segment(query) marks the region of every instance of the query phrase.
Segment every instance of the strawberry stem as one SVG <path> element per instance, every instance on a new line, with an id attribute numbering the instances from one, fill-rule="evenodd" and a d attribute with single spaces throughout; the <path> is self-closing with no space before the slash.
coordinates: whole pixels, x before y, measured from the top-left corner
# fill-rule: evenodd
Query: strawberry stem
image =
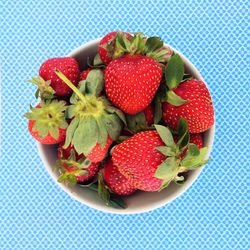
<path id="1" fill-rule="evenodd" d="M 73 91 L 80 99 L 82 101 L 85 103 L 87 102 L 85 97 L 73 83 L 60 71 L 57 69 L 54 70 L 54 71 L 61 80 L 66 84 L 67 84 L 67 86 L 71 88 Z"/>

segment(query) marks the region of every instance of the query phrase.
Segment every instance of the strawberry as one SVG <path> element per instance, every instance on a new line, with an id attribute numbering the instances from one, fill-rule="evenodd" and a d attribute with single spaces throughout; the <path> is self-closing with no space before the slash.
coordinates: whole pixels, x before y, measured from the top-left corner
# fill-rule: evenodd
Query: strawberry
<path id="1" fill-rule="evenodd" d="M 190 134 L 190 139 L 189 143 L 191 143 L 196 144 L 199 149 L 201 149 L 203 146 L 203 139 L 201 134 Z"/>
<path id="2" fill-rule="evenodd" d="M 154 110 L 152 106 L 150 104 L 149 106 L 145 108 L 143 112 L 144 114 L 147 125 L 148 126 L 150 127 L 154 122 Z"/>
<path id="3" fill-rule="evenodd" d="M 73 148 L 67 148 L 67 150 L 66 150 L 62 148 L 62 144 L 60 144 L 58 150 L 58 160 L 56 164 L 56 166 L 61 174 L 58 180 L 60 182 L 69 182 L 73 184 L 77 183 L 75 182 L 80 182 L 80 183 L 88 181 L 92 179 L 96 174 L 98 170 L 99 164 L 90 162 L 89 160 L 82 156 L 80 156 L 75 152 Z"/>
<path id="4" fill-rule="evenodd" d="M 166 157 L 154 148 L 158 146 L 163 146 L 164 144 L 159 136 L 156 131 L 144 131 L 136 134 L 127 140 L 120 144 L 115 147 L 112 154 L 112 158 L 113 162 L 117 167 L 119 172 L 125 176 L 133 186 L 141 190 L 148 191 L 154 191 L 159 190 L 162 185 L 162 180 L 154 177 L 154 173 L 159 165 L 161 164 Z"/>
<path id="5" fill-rule="evenodd" d="M 65 140 L 66 133 L 66 129 L 68 125 L 64 117 L 64 113 L 67 107 L 65 101 L 60 101 L 54 100 L 52 101 L 42 102 L 34 108 L 31 107 L 31 112 L 25 114 L 24 116 L 29 119 L 28 126 L 29 131 L 34 138 L 38 141 L 44 144 L 56 144 L 61 142 Z"/>
<path id="6" fill-rule="evenodd" d="M 80 74 L 80 80 L 86 80 L 87 77 L 89 73 L 89 72 L 93 69 L 89 68 L 85 70 L 83 70 Z"/>
<path id="7" fill-rule="evenodd" d="M 72 120 L 71 121 L 67 129 L 64 149 L 72 145 L 77 153 L 80 155 L 82 154 L 88 158 L 91 162 L 101 162 L 106 155 L 109 147 L 112 143 L 115 140 L 119 137 L 123 123 L 127 123 L 123 113 L 115 107 L 111 106 L 108 100 L 103 96 L 98 96 L 102 90 L 103 84 L 103 80 L 102 71 L 95 69 L 88 74 L 86 84 L 79 83 L 78 89 L 70 82 L 68 78 L 59 71 L 55 70 L 56 74 L 74 91 L 70 99 L 71 104 L 67 110 L 67 118 Z"/>
<path id="8" fill-rule="evenodd" d="M 78 83 L 79 77 L 79 67 L 77 61 L 73 58 L 69 57 L 66 57 L 62 58 L 52 58 L 45 61 L 41 66 L 39 70 L 39 74 L 41 78 L 45 81 L 50 81 L 50 85 L 54 90 L 56 95 L 59 96 L 64 96 L 68 95 L 72 93 L 72 90 L 56 75 L 54 71 L 56 68 L 63 72 L 64 75 L 68 77 L 71 82 L 75 85 L 79 84 Z"/>
<path id="9" fill-rule="evenodd" d="M 172 181 L 183 181 L 183 176 L 179 176 L 180 173 L 193 169 L 206 163 L 204 159 L 207 152 L 207 148 L 198 149 L 196 145 L 192 143 L 188 144 L 189 139 L 189 135 L 187 131 L 187 124 L 185 120 L 181 118 L 178 128 L 180 138 L 176 144 L 172 135 L 168 128 L 160 125 L 155 125 L 157 131 L 154 130 L 141 132 L 136 134 L 127 140 L 117 145 L 113 150 L 112 157 L 113 162 L 117 167 L 120 172 L 124 175 L 135 188 L 146 191 L 156 191 L 166 187 Z M 181 160 L 180 156 L 187 147 L 187 151 Z"/>
<path id="10" fill-rule="evenodd" d="M 163 114 L 163 119 L 167 125 L 174 129 L 177 129 L 178 122 L 181 117 L 187 120 L 188 124 L 188 129 L 190 133 L 200 133 L 205 131 L 212 127 L 214 123 L 214 110 L 211 97 L 209 92 L 204 82 L 194 79 L 182 81 L 184 74 L 184 66 L 182 60 L 177 54 L 172 57 L 167 66 L 165 74 L 166 76 L 166 82 L 169 89 L 167 92 L 167 102 L 163 102 L 162 108 Z"/>
<path id="11" fill-rule="evenodd" d="M 103 170 L 103 177 L 105 182 L 109 188 L 112 192 L 118 195 L 125 196 L 130 195 L 135 192 L 136 189 L 132 186 L 130 184 L 127 178 L 120 173 L 115 165 L 113 164 L 112 159 L 108 159 L 108 160 L 105 164 Z"/>
<path id="12" fill-rule="evenodd" d="M 107 67 L 105 73 L 105 90 L 108 97 L 112 102 L 116 106 L 123 111 L 129 114 L 135 114 L 145 109 L 149 105 L 153 98 L 160 83 L 162 75 L 162 71 L 161 67 L 159 63 L 153 59 L 146 56 L 140 55 L 126 55 L 124 56 L 112 61 Z"/>
<path id="13" fill-rule="evenodd" d="M 113 141 L 108 135 L 108 137 L 104 146 L 102 148 L 101 146 L 98 142 L 93 149 L 92 149 L 90 153 L 85 156 L 92 162 L 100 162 L 104 159 L 107 154 L 108 150 L 110 146 L 113 142 Z"/>
<path id="14" fill-rule="evenodd" d="M 101 162 L 106 156 L 108 152 L 108 150 L 113 141 L 109 136 L 103 148 L 102 146 L 101 148 L 100 144 L 97 143 L 90 153 L 85 156 L 87 158 L 92 162 L 95 163 Z M 71 145 L 70 144 L 67 148 L 63 148 L 63 144 L 65 143 L 61 143 L 59 149 L 60 147 L 60 151 L 58 151 L 62 156 L 64 158 L 68 158 L 70 154 L 71 150 L 75 150 L 73 146 Z M 82 157 L 84 155 L 82 154 L 79 155 L 76 151 L 76 159 L 78 159 Z"/>
<path id="15" fill-rule="evenodd" d="M 145 130 L 148 130 L 154 122 L 154 110 L 151 104 L 142 111 L 141 112 L 134 115 L 126 115 L 127 125 L 130 132 L 135 133 Z"/>
<path id="16" fill-rule="evenodd" d="M 102 62 L 106 65 L 108 65 L 112 60 L 113 54 L 115 50 L 115 42 L 118 31 L 113 31 L 104 36 L 101 40 L 98 47 L 98 53 Z M 127 40 L 128 39 L 132 36 L 128 33 L 124 32 L 119 32 L 122 36 L 126 36 Z"/>

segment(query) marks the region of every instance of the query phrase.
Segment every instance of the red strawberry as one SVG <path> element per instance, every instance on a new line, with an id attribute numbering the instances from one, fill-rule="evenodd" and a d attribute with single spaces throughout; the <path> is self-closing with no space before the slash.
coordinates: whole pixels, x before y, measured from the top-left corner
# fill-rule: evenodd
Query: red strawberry
<path id="1" fill-rule="evenodd" d="M 113 31 L 104 36 L 101 40 L 98 47 L 98 53 L 100 57 L 102 62 L 106 65 L 107 65 L 112 61 L 112 57 L 115 49 L 115 39 L 117 35 L 118 32 L 117 31 Z M 121 34 L 125 34 L 126 38 L 128 39 L 132 36 L 128 33 L 124 32 L 120 32 Z"/>
<path id="2" fill-rule="evenodd" d="M 63 167 L 65 171 L 65 173 L 73 175 L 77 174 L 76 179 L 76 181 L 81 183 L 86 182 L 92 179 L 96 174 L 98 170 L 98 164 L 96 163 L 91 163 L 91 165 L 86 168 L 83 174 L 78 175 L 77 171 L 78 169 L 73 166 L 69 166 L 66 164 L 63 165 Z"/>
<path id="3" fill-rule="evenodd" d="M 163 181 L 153 176 L 157 168 L 162 162 L 166 157 L 154 148 L 156 147 L 165 145 L 161 139 L 156 131 L 144 131 L 146 132 L 141 132 L 135 135 L 122 143 L 117 145 L 114 149 L 112 156 L 113 163 L 117 166 L 118 170 L 128 179 L 133 186 L 141 190 L 148 191 L 154 191 L 159 190 L 163 182 Z"/>
<path id="4" fill-rule="evenodd" d="M 89 73 L 92 69 L 90 68 L 87 69 L 81 72 L 80 76 L 80 80 L 86 80 L 87 77 Z"/>
<path id="5" fill-rule="evenodd" d="M 143 110 L 145 117 L 146 121 L 148 126 L 151 126 L 154 122 L 154 110 L 152 106 L 150 105 L 147 107 L 146 107 L 144 111 Z"/>
<path id="6" fill-rule="evenodd" d="M 93 178 L 96 174 L 97 173 L 99 164 L 95 163 L 90 163 L 85 157 L 81 156 L 80 156 L 74 151 L 73 147 L 68 147 L 66 150 L 62 148 L 62 142 L 59 146 L 58 151 L 58 166 L 61 173 L 61 175 L 58 180 L 60 182 L 69 181 L 74 183 L 75 181 L 78 182 L 85 182 Z M 87 166 L 79 167 L 86 159 L 87 161 Z"/>
<path id="7" fill-rule="evenodd" d="M 39 70 L 39 75 L 46 81 L 50 80 L 51 81 L 50 85 L 55 91 L 57 96 L 63 96 L 68 95 L 72 93 L 72 90 L 58 77 L 54 71 L 55 69 L 59 69 L 70 80 L 74 85 L 78 85 L 79 75 L 79 67 L 77 62 L 74 58 L 68 57 L 64 57 L 66 58 L 52 58 L 45 61 L 41 66 Z"/>
<path id="8" fill-rule="evenodd" d="M 161 67 L 159 63 L 153 59 L 146 56 L 138 55 L 125 55 L 111 62 L 107 67 L 105 73 L 105 90 L 108 97 L 115 105 L 123 111 L 129 114 L 135 114 L 145 109 L 149 105 L 153 98 L 160 83 L 162 75 L 162 71 Z"/>
<path id="9" fill-rule="evenodd" d="M 188 129 L 190 133 L 198 133 L 203 132 L 210 128 L 214 123 L 214 111 L 212 102 L 210 94 L 204 82 L 197 80 L 187 80 L 179 85 L 177 88 L 173 89 L 173 92 L 180 97 L 185 100 L 189 100 L 189 101 L 179 106 L 175 106 L 169 103 L 165 102 L 162 107 L 163 113 L 163 119 L 171 128 L 176 129 L 178 122 L 181 117 L 187 120 L 188 124 Z"/>
<path id="10" fill-rule="evenodd" d="M 53 100 L 52 102 L 48 102 L 46 103 L 42 102 L 34 108 L 32 108 L 30 113 L 25 113 L 25 117 L 29 119 L 28 126 L 29 131 L 34 138 L 38 141 L 44 144 L 56 144 L 61 142 L 65 140 L 66 133 L 66 129 L 68 125 L 66 121 L 65 122 L 64 112 L 66 109 L 66 102 L 62 101 Z"/>
<path id="11" fill-rule="evenodd" d="M 100 162 L 104 159 L 107 154 L 108 150 L 110 146 L 113 142 L 113 140 L 108 136 L 107 140 L 103 148 L 97 143 L 96 145 L 86 157 L 92 162 Z"/>
<path id="12" fill-rule="evenodd" d="M 105 182 L 108 186 L 112 192 L 118 195 L 127 196 L 125 195 L 130 195 L 135 192 L 136 189 L 132 187 L 127 178 L 122 175 L 118 170 L 116 166 L 113 164 L 112 159 L 109 159 L 104 166 L 103 171 L 103 177 Z"/>
<path id="13" fill-rule="evenodd" d="M 107 154 L 109 148 L 113 141 L 109 136 L 103 148 L 97 143 L 95 147 L 92 149 L 90 153 L 85 156 L 87 158 L 92 162 L 95 163 L 101 162 L 105 157 Z M 64 143 L 61 143 L 59 147 L 58 155 L 61 155 L 61 157 L 66 158 L 68 158 L 70 154 L 71 150 L 73 150 L 75 151 L 74 147 L 71 145 L 69 145 L 65 150 L 63 147 Z M 75 152 L 77 160 L 84 156 L 81 153 L 80 155 L 76 152 Z"/>
<path id="14" fill-rule="evenodd" d="M 180 119 L 178 126 L 179 139 L 176 144 L 170 130 L 166 127 L 159 125 L 155 125 L 156 130 L 146 131 L 138 133 L 116 146 L 112 153 L 112 159 L 114 164 L 118 169 L 129 181 L 135 188 L 145 191 L 155 191 L 167 187 L 171 181 L 184 181 L 185 176 L 179 176 L 179 174 L 196 168 L 205 164 L 208 161 L 204 160 L 207 153 L 207 148 L 202 148 L 200 149 L 192 143 L 188 144 L 189 135 L 187 131 L 187 123 L 184 119 Z M 200 145 L 201 142 L 199 136 L 194 136 L 192 140 Z M 187 149 L 184 156 L 180 156 L 185 149 Z"/>
<path id="15" fill-rule="evenodd" d="M 192 143 L 197 145 L 200 150 L 203 146 L 203 139 L 201 134 L 190 134 L 190 139 L 189 143 Z"/>

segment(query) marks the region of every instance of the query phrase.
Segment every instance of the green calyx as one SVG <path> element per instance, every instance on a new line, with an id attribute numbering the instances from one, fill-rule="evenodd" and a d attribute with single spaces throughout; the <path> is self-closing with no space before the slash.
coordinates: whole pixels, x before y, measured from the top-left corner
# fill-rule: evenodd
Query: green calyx
<path id="1" fill-rule="evenodd" d="M 110 206 L 116 208 L 122 208 L 122 209 L 126 208 L 126 204 L 124 202 L 122 198 L 114 194 L 105 183 L 103 178 L 103 174 L 100 170 L 97 176 L 97 192 L 100 199 L 104 202 L 106 206 Z"/>
<path id="2" fill-rule="evenodd" d="M 113 55 L 110 55 L 114 58 L 118 58 L 125 54 L 135 54 L 133 55 L 139 54 L 147 56 L 152 58 L 159 62 L 163 63 L 168 61 L 172 54 L 173 53 L 171 49 L 169 48 L 164 47 L 163 41 L 158 37 L 147 37 L 142 33 L 137 33 L 131 34 L 131 38 L 128 38 L 124 32 L 118 32 L 115 39 L 114 40 L 114 51 Z"/>
<path id="3" fill-rule="evenodd" d="M 77 153 L 80 154 L 88 155 L 96 145 L 98 142 L 103 149 L 109 136 L 114 140 L 118 138 L 123 125 L 126 121 L 123 113 L 118 109 L 112 106 L 104 96 L 98 97 L 102 90 L 103 86 L 103 76 L 101 76 L 101 70 L 94 70 L 90 72 L 86 80 L 79 83 L 78 89 L 59 71 L 55 70 L 56 73 L 74 92 L 70 100 L 71 104 L 66 111 L 66 116 L 72 120 L 66 131 L 66 138 L 64 147 L 67 148 L 70 144 L 74 145 Z"/>
<path id="4" fill-rule="evenodd" d="M 34 125 L 32 129 L 33 131 L 37 131 L 40 137 L 42 138 L 46 137 L 49 133 L 53 138 L 58 139 L 59 135 L 59 129 L 66 129 L 68 125 L 65 119 L 65 111 L 67 107 L 65 101 L 51 100 L 53 101 L 45 101 L 47 102 L 41 101 L 40 103 L 40 107 L 35 108 L 31 107 L 31 112 L 25 113 L 25 117 L 30 120 L 34 120 Z"/>
<path id="5" fill-rule="evenodd" d="M 134 115 L 126 115 L 127 126 L 128 130 L 134 133 L 139 133 L 137 132 L 144 131 L 150 129 L 150 126 L 148 126 L 145 116 L 144 112 L 140 112 Z"/>
<path id="6" fill-rule="evenodd" d="M 155 177 L 163 180 L 162 186 L 160 190 L 166 187 L 173 181 L 179 183 L 184 181 L 184 177 L 179 175 L 179 174 L 196 168 L 202 166 L 209 161 L 205 159 L 207 154 L 208 148 L 204 147 L 200 149 L 195 144 L 189 143 L 190 136 L 187 129 L 187 123 L 185 119 L 181 118 L 178 125 L 178 140 L 176 143 L 170 130 L 168 128 L 161 125 L 155 125 L 156 130 L 166 146 L 162 146 L 156 147 L 157 150 L 167 157 L 158 167 L 155 173 Z M 184 156 L 182 155 L 185 150 L 187 151 Z"/>
<path id="7" fill-rule="evenodd" d="M 71 153 L 69 158 L 67 159 L 61 158 L 57 160 L 55 165 L 54 168 L 60 175 L 58 179 L 58 182 L 63 183 L 74 185 L 77 183 L 77 177 L 80 176 L 84 176 L 88 174 L 88 168 L 91 164 L 91 163 L 87 158 L 83 157 L 81 159 L 77 160 L 76 159 L 74 150 L 71 150 Z M 67 166 L 67 168 L 70 168 L 70 171 L 64 167 Z"/>
<path id="8" fill-rule="evenodd" d="M 40 97 L 43 100 L 47 100 L 52 99 L 54 98 L 55 90 L 50 86 L 51 82 L 50 80 L 46 81 L 41 77 L 40 76 L 38 77 L 32 77 L 32 79 L 28 81 L 28 82 L 37 86 L 38 87 L 36 93 L 35 91 L 35 96 L 36 98 Z"/>
<path id="9" fill-rule="evenodd" d="M 188 74 L 184 74 L 184 64 L 181 58 L 178 54 L 174 54 L 170 59 L 165 69 L 165 78 L 166 84 L 168 89 L 166 93 L 166 101 L 171 104 L 175 106 L 180 106 L 190 101 L 188 100 L 183 100 L 180 96 L 176 95 L 174 91 L 173 90 L 177 87 L 178 87 L 181 82 L 188 79 L 191 79 L 191 76 Z"/>

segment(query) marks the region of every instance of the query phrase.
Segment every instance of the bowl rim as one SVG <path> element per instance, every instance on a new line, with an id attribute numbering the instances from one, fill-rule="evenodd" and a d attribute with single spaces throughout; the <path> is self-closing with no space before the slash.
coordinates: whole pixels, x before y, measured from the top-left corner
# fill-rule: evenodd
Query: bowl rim
<path id="1" fill-rule="evenodd" d="M 57 179 L 56 173 L 52 171 L 52 166 L 50 165 L 43 148 L 44 145 L 37 141 L 36 143 L 39 155 L 45 167 L 49 174 L 57 185 L 63 189 L 70 197 L 87 206 L 106 213 L 117 214 L 136 214 L 148 212 L 164 206 L 170 203 L 179 197 L 189 189 L 197 179 L 201 173 L 204 167 L 199 168 L 193 171 L 191 179 L 189 179 L 188 183 L 183 184 L 184 188 L 168 197 L 156 203 L 150 204 L 142 210 L 143 209 L 131 209 L 127 208 L 122 210 L 118 209 L 115 210 L 109 207 L 104 204 L 102 206 L 93 202 L 90 202 L 79 196 L 75 193 L 70 190 L 70 188 L 58 182 Z M 168 44 L 164 43 L 164 46 L 169 48 L 180 55 L 184 62 L 184 65 L 186 65 L 194 71 L 198 79 L 203 81 L 208 89 L 209 90 L 208 86 L 204 79 L 197 68 L 193 64 L 190 60 L 185 57 L 180 51 L 178 51 Z M 71 51 L 67 56 L 74 57 L 78 54 L 83 50 L 87 50 L 88 48 L 96 45 L 100 42 L 101 38 L 97 38 L 86 43 Z M 208 151 L 206 156 L 207 158 L 210 156 L 213 146 L 214 139 L 215 133 L 215 121 L 214 124 L 209 130 L 209 135 L 207 143 Z"/>

